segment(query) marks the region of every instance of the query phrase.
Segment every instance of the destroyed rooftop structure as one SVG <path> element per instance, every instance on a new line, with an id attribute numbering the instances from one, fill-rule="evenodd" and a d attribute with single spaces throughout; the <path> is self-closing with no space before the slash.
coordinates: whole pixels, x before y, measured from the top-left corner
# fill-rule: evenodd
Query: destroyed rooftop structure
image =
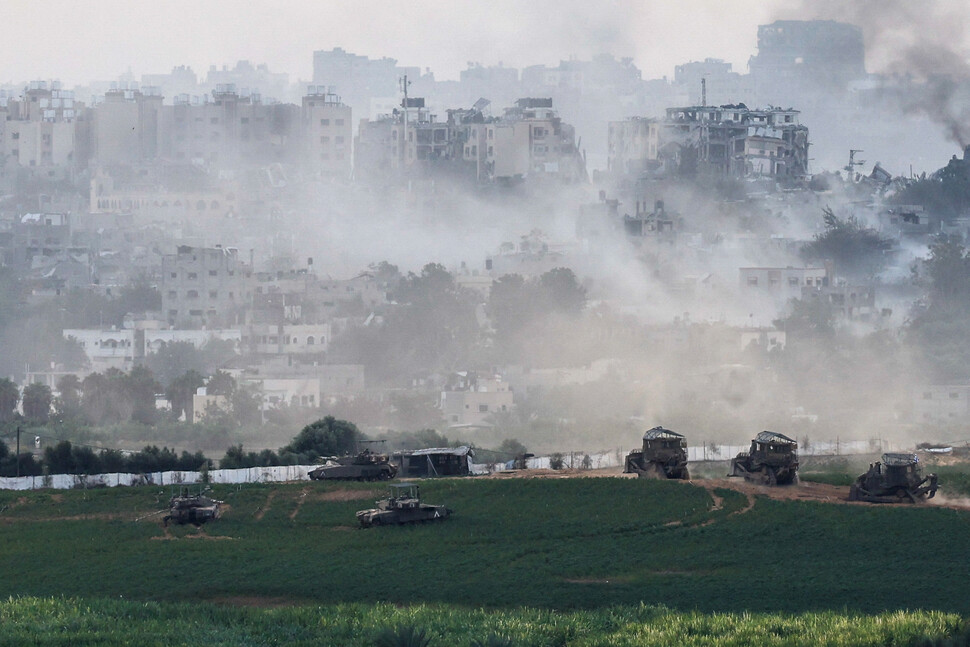
<path id="1" fill-rule="evenodd" d="M 704 174 L 734 177 L 766 177 L 791 180 L 802 179 L 808 175 L 809 129 L 798 121 L 799 110 L 777 108 L 751 109 L 742 103 L 717 106 L 699 105 L 667 108 L 664 120 L 635 117 L 622 121 L 610 122 L 608 136 L 608 168 L 613 174 L 622 175 L 658 172 L 692 175 Z"/>

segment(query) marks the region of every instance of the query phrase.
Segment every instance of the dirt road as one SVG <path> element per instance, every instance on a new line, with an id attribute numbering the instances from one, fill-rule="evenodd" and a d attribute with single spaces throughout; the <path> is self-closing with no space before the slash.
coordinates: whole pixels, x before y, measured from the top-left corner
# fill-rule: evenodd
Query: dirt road
<path id="1" fill-rule="evenodd" d="M 732 489 L 746 495 L 750 500 L 754 497 L 764 497 L 779 500 L 806 500 L 837 504 L 871 506 L 884 506 L 890 504 L 877 504 L 865 502 L 848 502 L 849 487 L 832 485 L 804 480 L 795 485 L 774 487 L 751 484 L 739 478 L 718 478 L 716 479 L 695 479 L 684 482 L 703 487 L 711 491 L 716 488 Z M 620 467 L 595 470 L 565 469 L 561 470 L 540 469 L 512 470 L 494 473 L 484 478 L 589 478 L 604 477 L 637 478 L 632 474 L 624 474 Z M 924 505 L 962 510 L 970 510 L 970 499 L 952 498 L 939 494 Z"/>

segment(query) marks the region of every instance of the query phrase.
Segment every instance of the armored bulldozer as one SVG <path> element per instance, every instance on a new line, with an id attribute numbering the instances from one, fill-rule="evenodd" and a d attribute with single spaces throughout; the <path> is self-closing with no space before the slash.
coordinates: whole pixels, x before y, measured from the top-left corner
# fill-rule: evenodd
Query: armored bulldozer
<path id="1" fill-rule="evenodd" d="M 687 448 L 685 436 L 658 426 L 644 433 L 642 441 L 642 449 L 633 451 L 628 454 L 625 461 L 624 473 L 635 473 L 641 478 L 676 479 L 689 479 Z"/>
<path id="2" fill-rule="evenodd" d="M 884 453 L 881 462 L 872 463 L 866 473 L 859 476 L 850 488 L 849 501 L 864 501 L 880 503 L 914 503 L 933 497 L 937 490 L 937 474 L 930 474 L 924 477 L 916 454 L 904 453 Z"/>
<path id="3" fill-rule="evenodd" d="M 798 458 L 797 453 L 797 441 L 775 432 L 761 431 L 752 441 L 749 452 L 740 452 L 732 461 L 732 471 L 728 476 L 743 476 L 746 481 L 764 485 L 777 485 L 797 483 Z"/>
<path id="4" fill-rule="evenodd" d="M 390 462 L 388 455 L 374 452 L 366 449 L 354 455 L 328 459 L 324 464 L 310 471 L 307 476 L 312 480 L 369 480 L 389 480 L 395 477 L 398 471 L 398 467 Z"/>
<path id="5" fill-rule="evenodd" d="M 204 491 L 194 495 L 189 494 L 187 488 L 182 488 L 179 494 L 171 496 L 169 503 L 169 513 L 163 517 L 163 524 L 166 528 L 170 522 L 180 525 L 191 524 L 198 527 L 208 521 L 219 518 L 221 511 L 220 507 L 223 502 L 204 495 Z"/>
<path id="6" fill-rule="evenodd" d="M 388 498 L 376 501 L 377 508 L 358 511 L 356 515 L 361 527 L 366 528 L 374 526 L 412 524 L 433 521 L 442 521 L 451 515 L 452 511 L 444 506 L 420 503 L 419 489 L 416 484 L 406 483 L 388 485 L 390 491 Z"/>

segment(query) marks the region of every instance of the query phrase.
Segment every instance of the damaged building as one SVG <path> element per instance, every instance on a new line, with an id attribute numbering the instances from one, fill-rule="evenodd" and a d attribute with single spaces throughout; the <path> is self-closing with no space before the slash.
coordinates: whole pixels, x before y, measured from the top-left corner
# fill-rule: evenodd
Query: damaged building
<path id="1" fill-rule="evenodd" d="M 808 176 L 809 130 L 798 121 L 799 110 L 778 108 L 752 109 L 742 103 L 717 106 L 692 106 L 668 108 L 662 121 L 635 118 L 609 123 L 608 168 L 615 174 L 620 175 L 653 170 L 671 174 L 690 175 L 703 174 L 733 177 L 768 177 L 780 180 L 797 180 Z"/>

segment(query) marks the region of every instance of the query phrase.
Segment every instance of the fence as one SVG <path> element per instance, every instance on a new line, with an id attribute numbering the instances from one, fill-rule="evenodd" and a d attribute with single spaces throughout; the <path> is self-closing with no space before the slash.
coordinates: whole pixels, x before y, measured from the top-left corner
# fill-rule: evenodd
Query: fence
<path id="1" fill-rule="evenodd" d="M 64 489 L 148 485 L 192 485 L 200 482 L 200 472 L 188 471 L 169 471 L 139 474 L 116 473 L 93 475 L 58 474 L 46 476 L 0 477 L 0 490 Z M 209 482 L 221 484 L 270 483 L 308 480 L 308 472 L 318 466 L 312 465 L 281 466 L 217 470 L 209 470 Z M 807 449 L 800 450 L 801 455 L 819 455 L 880 453 L 891 449 L 888 442 L 867 440 L 863 441 L 831 441 L 814 443 Z M 581 468 L 587 456 L 589 457 L 588 469 L 602 469 L 623 466 L 627 450 L 616 449 L 612 451 L 592 453 L 570 452 L 560 454 L 565 468 Z M 695 462 L 711 460 L 729 460 L 739 452 L 749 450 L 749 445 L 706 445 L 688 447 L 688 460 Z M 511 463 L 470 463 L 469 467 L 471 474 L 485 474 L 511 468 Z M 526 467 L 530 469 L 550 469 L 552 456 L 539 456 L 527 459 Z"/>

